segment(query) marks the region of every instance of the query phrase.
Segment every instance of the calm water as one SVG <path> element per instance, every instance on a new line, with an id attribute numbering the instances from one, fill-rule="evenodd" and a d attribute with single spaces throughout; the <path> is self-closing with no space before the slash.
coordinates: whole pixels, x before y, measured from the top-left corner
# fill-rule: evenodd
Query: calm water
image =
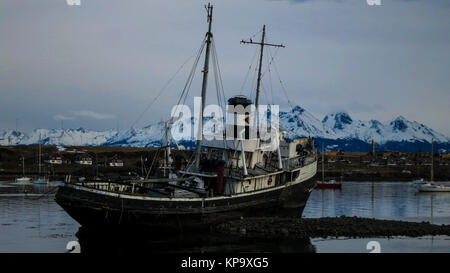
<path id="1" fill-rule="evenodd" d="M 450 224 L 450 193 L 418 193 L 411 183 L 395 182 L 344 182 L 341 190 L 316 190 L 312 192 L 304 212 L 303 217 L 310 218 L 344 216 L 357 216 L 370 218 L 412 221 L 428 221 L 435 224 Z"/>
<path id="2" fill-rule="evenodd" d="M 321 190 L 313 191 L 304 212 L 304 217 L 331 217 L 344 215 L 413 221 L 427 221 L 438 224 L 450 224 L 450 193 L 417 193 L 410 183 L 386 182 L 365 183 L 361 182 L 344 182 L 341 190 Z M 80 228 L 79 224 L 70 217 L 54 201 L 54 185 L 50 186 L 18 185 L 12 182 L 0 182 L 0 252 L 64 252 L 68 241 L 81 240 L 75 234 Z M 382 238 L 364 239 L 313 239 L 308 242 L 300 240 L 283 240 L 275 242 L 257 242 L 253 241 L 243 242 L 241 238 L 234 241 L 238 243 L 230 243 L 210 238 L 199 244 L 196 238 L 192 244 L 185 239 L 177 238 L 169 242 L 162 240 L 148 242 L 154 247 L 144 249 L 150 249 L 161 250 L 163 246 L 170 245 L 167 251 L 191 251 L 200 252 L 229 251 L 258 252 L 262 251 L 277 252 L 370 252 L 366 248 L 368 242 L 375 240 L 380 243 L 382 252 L 450 252 L 450 238 L 446 236 L 428 236 L 419 238 L 402 238 L 386 239 Z M 96 236 L 89 238 L 92 252 L 105 247 L 109 243 Z M 28 194 L 24 195 L 25 190 Z"/>
<path id="3" fill-rule="evenodd" d="M 66 214 L 64 210 L 54 202 L 54 196 L 48 193 L 56 188 L 45 185 L 35 185 L 17 184 L 9 182 L 0 182 L 0 252 L 64 252 L 67 242 L 72 240 L 76 240 L 75 233 L 79 229 L 79 224 Z M 25 196 L 23 193 L 24 189 L 29 193 Z"/>

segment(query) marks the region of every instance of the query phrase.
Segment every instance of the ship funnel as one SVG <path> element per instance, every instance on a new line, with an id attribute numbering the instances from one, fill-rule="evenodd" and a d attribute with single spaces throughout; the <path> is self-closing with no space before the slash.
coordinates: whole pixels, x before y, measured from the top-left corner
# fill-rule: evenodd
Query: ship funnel
<path id="1" fill-rule="evenodd" d="M 227 117 L 227 136 L 232 136 L 236 139 L 240 139 L 239 131 L 245 130 L 243 135 L 243 139 L 250 139 L 250 119 L 251 113 L 254 109 L 254 106 L 251 100 L 244 96 L 234 96 L 228 100 Z M 232 134 L 229 132 L 233 132 Z"/>

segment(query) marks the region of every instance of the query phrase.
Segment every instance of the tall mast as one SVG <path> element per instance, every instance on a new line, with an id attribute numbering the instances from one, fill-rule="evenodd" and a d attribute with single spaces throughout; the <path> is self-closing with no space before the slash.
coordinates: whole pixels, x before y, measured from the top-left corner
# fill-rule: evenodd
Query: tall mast
<path id="1" fill-rule="evenodd" d="M 430 181 L 433 181 L 434 179 L 434 153 L 433 155 L 434 147 L 434 138 L 432 138 L 432 142 L 431 157 L 431 168 Z"/>
<path id="2" fill-rule="evenodd" d="M 263 25 L 262 38 L 261 37 L 260 52 L 260 56 L 258 72 L 257 84 L 256 95 L 255 103 L 255 107 L 257 110 L 259 103 L 259 99 L 260 87 L 261 77 L 263 58 L 263 53 L 265 37 L 265 25 Z"/>
<path id="3" fill-rule="evenodd" d="M 39 156 L 38 154 L 39 161 L 38 165 L 39 175 L 41 174 L 41 134 L 39 134 Z"/>
<path id="4" fill-rule="evenodd" d="M 266 33 L 265 32 L 266 27 L 267 26 L 263 25 L 262 35 L 261 40 L 261 42 L 254 42 L 250 39 L 249 41 L 243 40 L 240 42 L 243 44 L 253 44 L 260 45 L 260 51 L 258 73 L 255 103 L 255 122 L 257 119 L 259 101 L 260 87 L 261 83 L 262 69 L 263 62 L 264 46 L 267 46 L 280 47 L 284 48 L 285 46 L 281 44 L 275 44 L 265 43 L 265 37 Z"/>
<path id="5" fill-rule="evenodd" d="M 171 160 L 170 156 L 171 152 L 170 144 L 169 129 L 169 125 L 172 121 L 172 119 L 171 119 L 166 122 L 165 123 L 165 134 L 166 148 L 165 163 L 164 174 L 165 176 L 166 168 L 171 164 Z"/>
<path id="6" fill-rule="evenodd" d="M 196 152 L 195 165 L 198 170 L 200 164 L 201 146 L 202 139 L 203 123 L 203 111 L 205 107 L 207 84 L 209 65 L 210 48 L 212 35 L 211 28 L 212 22 L 213 6 L 209 3 L 205 7 L 207 10 L 207 19 L 209 24 L 208 27 L 208 31 L 206 34 L 206 47 L 204 67 L 202 72 L 203 72 L 202 92 L 201 99 L 201 106 L 198 123 L 199 122 L 197 138 L 196 148 Z"/>
<path id="7" fill-rule="evenodd" d="M 23 173 L 23 177 L 25 177 L 25 173 L 24 160 L 24 156 L 22 156 L 22 161 Z"/>
<path id="8" fill-rule="evenodd" d="M 324 184 L 324 143 L 322 143 L 322 181 Z"/>
<path id="9" fill-rule="evenodd" d="M 142 154 L 141 156 L 141 176 L 144 177 L 144 172 L 143 161 Z"/>

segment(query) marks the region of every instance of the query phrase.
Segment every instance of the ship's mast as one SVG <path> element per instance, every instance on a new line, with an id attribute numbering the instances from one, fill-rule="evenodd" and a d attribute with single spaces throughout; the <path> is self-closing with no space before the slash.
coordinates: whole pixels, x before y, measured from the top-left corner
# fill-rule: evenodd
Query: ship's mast
<path id="1" fill-rule="evenodd" d="M 431 160 L 430 181 L 432 182 L 434 179 L 434 138 L 432 138 L 432 143 L 431 156 Z"/>
<path id="2" fill-rule="evenodd" d="M 22 161 L 23 173 L 23 177 L 25 177 L 25 171 L 24 160 L 24 156 L 22 156 Z"/>
<path id="3" fill-rule="evenodd" d="M 41 134 L 39 134 L 39 153 L 38 158 L 39 158 L 38 162 L 39 160 L 38 165 L 38 171 L 40 176 L 41 172 Z"/>
<path id="4" fill-rule="evenodd" d="M 262 35 L 261 40 L 261 42 L 254 42 L 250 39 L 249 41 L 243 40 L 240 42 L 243 44 L 253 44 L 260 45 L 260 51 L 258 73 L 255 103 L 255 122 L 257 119 L 259 101 L 260 87 L 261 86 L 262 68 L 263 62 L 264 46 L 282 47 L 283 49 L 285 46 L 281 44 L 275 44 L 265 43 L 265 37 L 266 33 L 265 32 L 266 27 L 267 26 L 263 25 Z"/>
<path id="5" fill-rule="evenodd" d="M 171 163 L 171 156 L 170 158 L 171 151 L 170 144 L 169 129 L 169 125 L 172 121 L 172 119 L 171 119 L 166 122 L 165 123 L 165 134 L 166 148 L 165 165 L 164 171 L 164 175 L 165 177 L 166 169 L 167 168 L 168 168 Z"/>
<path id="6" fill-rule="evenodd" d="M 207 84 L 209 65 L 210 48 L 212 35 L 211 29 L 212 23 L 213 6 L 209 3 L 205 7 L 207 10 L 207 19 L 209 24 L 208 27 L 208 31 L 206 34 L 206 47 L 204 67 L 202 72 L 203 72 L 202 92 L 201 99 L 201 106 L 198 123 L 199 124 L 198 129 L 196 148 L 196 152 L 195 165 L 198 170 L 200 163 L 201 147 L 203 128 L 203 111 L 205 107 Z"/>
<path id="7" fill-rule="evenodd" d="M 324 183 L 324 143 L 322 143 L 322 183 Z"/>

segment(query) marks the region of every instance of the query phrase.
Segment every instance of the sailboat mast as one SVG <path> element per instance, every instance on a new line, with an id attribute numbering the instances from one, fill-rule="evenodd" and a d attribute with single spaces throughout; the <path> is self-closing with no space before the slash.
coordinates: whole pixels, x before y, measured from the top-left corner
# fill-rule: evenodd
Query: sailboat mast
<path id="1" fill-rule="evenodd" d="M 324 143 L 322 143 L 322 181 L 324 184 Z"/>
<path id="2" fill-rule="evenodd" d="M 38 171 L 40 176 L 41 172 L 41 134 L 39 134 L 39 152 L 38 159 L 39 159 L 38 166 Z"/>
<path id="3" fill-rule="evenodd" d="M 434 179 L 434 138 L 432 138 L 432 143 L 431 156 L 431 160 L 430 181 L 433 181 Z"/>
<path id="4" fill-rule="evenodd" d="M 207 12 L 207 16 L 209 25 L 208 26 L 208 31 L 206 34 L 206 46 L 205 59 L 203 71 L 202 91 L 201 100 L 201 106 L 198 123 L 199 124 L 198 129 L 196 148 L 196 152 L 195 165 L 198 170 L 200 163 L 201 147 L 203 128 L 203 111 L 205 107 L 207 84 L 208 77 L 209 63 L 210 49 L 212 34 L 211 30 L 212 22 L 213 7 L 210 3 L 206 6 Z"/>
<path id="5" fill-rule="evenodd" d="M 171 164 L 171 160 L 170 156 L 171 152 L 170 144 L 169 129 L 169 122 L 170 124 L 172 120 L 171 119 L 165 123 L 165 134 L 166 148 L 165 163 L 164 176 L 165 174 L 166 168 Z"/>
<path id="6" fill-rule="evenodd" d="M 23 177 L 25 177 L 25 173 L 24 160 L 24 156 L 22 156 L 22 161 L 23 173 Z"/>
<path id="7" fill-rule="evenodd" d="M 140 159 L 141 161 L 141 176 L 144 177 L 143 162 L 143 161 L 142 154 Z"/>

